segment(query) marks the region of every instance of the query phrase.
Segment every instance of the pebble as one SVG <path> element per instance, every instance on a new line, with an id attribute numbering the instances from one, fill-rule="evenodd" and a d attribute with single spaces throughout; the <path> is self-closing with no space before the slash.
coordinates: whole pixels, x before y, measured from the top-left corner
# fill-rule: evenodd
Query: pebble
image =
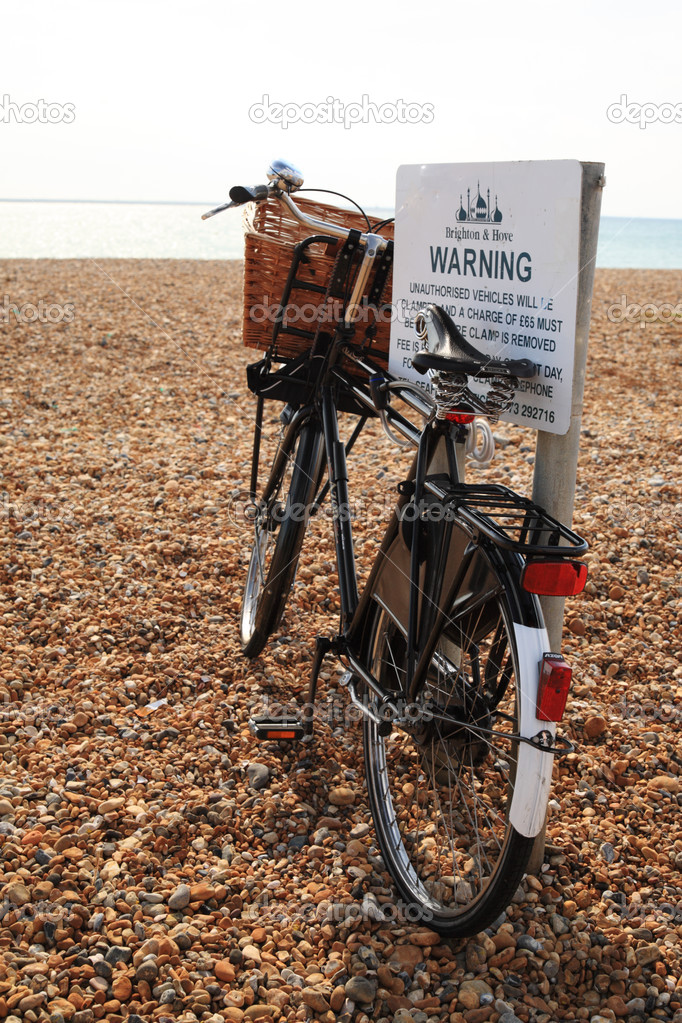
<path id="1" fill-rule="evenodd" d="M 353 976 L 345 983 L 345 995 L 353 1002 L 365 1005 L 371 1004 L 374 1000 L 376 993 L 376 984 L 366 977 L 360 976 Z"/>
<path id="2" fill-rule="evenodd" d="M 319 1014 L 329 1012 L 330 1008 L 330 1002 L 318 990 L 308 987 L 304 987 L 301 993 L 302 1000 L 307 1005 L 315 1012 Z"/>
<path id="3" fill-rule="evenodd" d="M 338 786 L 331 789 L 329 793 L 329 801 L 332 805 L 339 806 L 348 806 L 354 804 L 356 795 L 354 790 L 346 786 Z"/>
<path id="4" fill-rule="evenodd" d="M 133 989 L 131 979 L 127 976 L 124 975 L 115 977 L 112 983 L 112 990 L 115 998 L 122 1002 L 127 1002 L 131 995 Z"/>
<path id="5" fill-rule="evenodd" d="M 542 943 L 528 935 L 519 935 L 517 942 L 517 948 L 527 950 L 533 953 L 541 951 L 542 947 Z"/>
<path id="6" fill-rule="evenodd" d="M 105 961 L 112 966 L 115 966 L 116 964 L 121 962 L 126 963 L 132 958 L 132 949 L 127 947 L 113 946 L 105 953 Z"/>
<path id="7" fill-rule="evenodd" d="M 678 325 L 614 325 L 605 311 L 625 293 L 633 301 L 679 302 L 679 273 L 597 269 L 574 524 L 590 540 L 588 589 L 568 602 L 562 650 L 575 671 L 562 731 L 576 750 L 555 760 L 545 859 L 482 934 L 444 942 L 426 926 L 396 918 L 396 893 L 381 861 L 362 779 L 361 729 L 320 718 L 311 744 L 256 743 L 247 724 L 263 695 L 286 704 L 310 676 L 311 635 L 327 634 L 336 608 L 333 538 L 323 515 L 314 519 L 282 624 L 258 659 L 243 659 L 235 625 L 252 526 L 232 515 L 232 496 L 248 488 L 252 404 L 243 369 L 257 355 L 239 346 L 241 265 L 223 261 L 102 261 L 106 274 L 84 261 L 2 260 L 6 292 L 15 302 L 76 302 L 73 324 L 12 324 L 12 373 L 0 395 L 3 473 L 0 497 L 6 557 L 0 567 L 0 701 L 17 709 L 0 738 L 0 834 L 2 838 L 0 1012 L 9 1023 L 196 1021 L 286 1019 L 475 1023 L 496 1019 L 564 1023 L 580 1005 L 582 1018 L 680 1018 L 682 978 L 679 884 L 682 741 L 674 724 L 682 693 L 680 662 L 679 427 L 675 414 Z M 403 477 L 402 457 L 379 432 L 359 437 L 353 493 L 374 508 Z M 503 422 L 499 454 L 490 471 L 471 466 L 471 474 L 530 492 L 535 437 Z M 358 519 L 357 548 L 361 574 L 368 571 L 381 532 Z M 325 659 L 320 692 L 335 692 L 334 661 Z M 658 371 L 650 381 L 636 370 L 655 351 Z M 622 459 L 645 470 L 623 477 Z"/>
<path id="8" fill-rule="evenodd" d="M 475 979 L 473 980 L 465 980 L 460 984 L 458 992 L 458 1000 L 462 1007 L 466 1009 L 477 1009 L 481 1004 L 481 999 L 489 997 L 493 995 L 493 991 L 488 983 L 481 979 Z"/>
<path id="9" fill-rule="evenodd" d="M 244 959 L 249 959 L 254 960 L 258 965 L 261 961 L 261 952 L 254 944 L 247 944 L 242 948 L 242 952 Z"/>
<path id="10" fill-rule="evenodd" d="M 560 936 L 570 932 L 570 921 L 557 913 L 553 913 L 550 918 L 550 927 L 555 935 Z"/>
<path id="11" fill-rule="evenodd" d="M 98 806 L 98 812 L 103 815 L 110 814 L 122 808 L 125 803 L 125 799 L 122 797 L 115 797 L 104 801 Z"/>
<path id="12" fill-rule="evenodd" d="M 268 784 L 270 777 L 270 771 L 266 764 L 260 763 L 249 763 L 246 768 L 249 785 L 256 790 L 264 789 Z"/>
<path id="13" fill-rule="evenodd" d="M 222 982 L 231 982 L 235 980 L 236 973 L 234 965 L 228 960 L 219 960 L 214 967 L 214 971 L 216 978 Z"/>
<path id="14" fill-rule="evenodd" d="M 611 843 L 602 843 L 599 851 L 604 860 L 608 863 L 613 863 L 616 857 L 615 849 Z"/>
<path id="15" fill-rule="evenodd" d="M 329 1000 L 330 1009 L 334 1012 L 338 1013 L 341 1009 L 346 998 L 345 989 L 343 985 L 337 985 L 331 993 Z"/>
<path id="16" fill-rule="evenodd" d="M 655 962 L 661 958 L 661 951 L 657 944 L 648 944 L 637 948 L 635 953 L 637 962 L 642 966 L 646 966 Z"/>
<path id="17" fill-rule="evenodd" d="M 191 894 L 190 887 L 186 884 L 180 884 L 170 896 L 168 900 L 168 908 L 172 911 L 178 911 L 187 907 L 191 900 Z"/>
<path id="18" fill-rule="evenodd" d="M 158 973 L 158 966 L 154 960 L 144 960 L 137 968 L 136 973 L 136 977 L 138 981 L 142 980 L 151 983 L 156 980 Z"/>
<path id="19" fill-rule="evenodd" d="M 20 882 L 13 882 L 6 888 L 5 895 L 9 902 L 15 906 L 20 907 L 25 905 L 31 902 L 31 893 L 26 885 Z"/>
<path id="20" fill-rule="evenodd" d="M 587 738 L 595 738 L 600 736 L 607 730 L 608 724 L 605 718 L 600 715 L 592 715 L 586 719 L 584 726 L 584 733 Z"/>

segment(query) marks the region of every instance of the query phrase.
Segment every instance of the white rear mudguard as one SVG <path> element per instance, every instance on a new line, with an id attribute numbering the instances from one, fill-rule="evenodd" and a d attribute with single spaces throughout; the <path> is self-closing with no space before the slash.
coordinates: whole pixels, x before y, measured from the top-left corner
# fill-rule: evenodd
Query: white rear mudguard
<path id="1" fill-rule="evenodd" d="M 518 832 L 527 837 L 535 837 L 543 827 L 550 790 L 554 755 L 523 742 L 519 744 L 515 787 L 510 810 L 510 822 Z M 536 716 L 536 708 L 540 668 L 543 655 L 550 650 L 546 629 L 531 628 L 514 623 L 514 629 L 521 683 L 519 734 L 530 739 L 540 732 L 548 732 L 554 737 L 556 730 L 555 722 L 540 721 Z"/>

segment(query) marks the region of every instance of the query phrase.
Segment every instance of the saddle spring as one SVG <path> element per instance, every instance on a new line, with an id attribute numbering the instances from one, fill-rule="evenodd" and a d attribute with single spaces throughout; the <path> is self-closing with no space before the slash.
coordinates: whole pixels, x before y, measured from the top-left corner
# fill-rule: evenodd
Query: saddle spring
<path id="1" fill-rule="evenodd" d="M 432 381 L 435 387 L 436 419 L 444 419 L 447 413 L 460 410 L 468 405 L 472 411 L 485 416 L 493 423 L 498 423 L 501 414 L 507 411 L 511 405 L 518 382 L 516 377 L 490 377 L 490 388 L 485 398 L 481 398 L 472 392 L 467 385 L 467 377 L 462 374 L 450 374 L 441 372 L 433 374 Z"/>

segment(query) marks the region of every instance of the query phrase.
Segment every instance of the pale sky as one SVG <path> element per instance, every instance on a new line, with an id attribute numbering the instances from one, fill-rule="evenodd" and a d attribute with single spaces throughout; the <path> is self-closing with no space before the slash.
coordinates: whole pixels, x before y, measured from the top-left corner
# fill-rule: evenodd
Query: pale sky
<path id="1" fill-rule="evenodd" d="M 367 206 L 394 204 L 395 174 L 399 164 L 542 159 L 576 159 L 606 163 L 603 215 L 682 218 L 679 159 L 682 154 L 682 87 L 678 57 L 682 7 L 677 0 L 549 3 L 532 0 L 484 0 L 466 5 L 447 0 L 324 3 L 250 4 L 204 0 L 20 0 L 3 0 L 0 70 L 0 198 L 65 198 L 223 201 L 231 184 L 263 182 L 269 159 L 282 155 L 303 169 L 306 185 L 341 190 Z M 293 123 L 284 128 L 272 104 L 293 104 L 305 116 L 360 117 L 363 97 L 370 123 Z M 268 121 L 258 107 L 267 95 L 271 107 Z"/>

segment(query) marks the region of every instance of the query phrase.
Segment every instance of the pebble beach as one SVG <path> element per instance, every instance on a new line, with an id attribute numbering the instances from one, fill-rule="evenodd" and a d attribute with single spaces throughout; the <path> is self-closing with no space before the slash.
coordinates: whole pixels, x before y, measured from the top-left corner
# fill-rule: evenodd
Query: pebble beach
<path id="1" fill-rule="evenodd" d="M 562 731 L 576 749 L 556 763 L 543 862 L 489 929 L 467 940 L 448 942 L 401 915 L 376 845 L 364 782 L 360 725 L 336 695 L 337 665 L 325 661 L 312 743 L 255 742 L 248 718 L 275 703 L 285 706 L 306 687 L 316 635 L 333 633 L 340 607 L 329 518 L 313 519 L 283 623 L 261 656 L 249 662 L 240 653 L 238 621 L 251 536 L 244 510 L 249 484 L 255 401 L 246 388 L 245 366 L 259 357 L 241 345 L 241 263 L 215 260 L 0 260 L 0 719 L 0 1018 L 15 1023 L 315 1021 L 319 1023 L 556 1023 L 564 1021 L 682 1022 L 682 621 L 682 506 L 680 425 L 682 270 L 596 270 L 573 527 L 589 539 L 587 590 L 567 603 L 562 651 L 575 671 Z M 350 483 L 361 577 L 368 571 L 408 459 L 374 427 L 356 445 Z M 531 492 L 535 434 L 500 423 L 492 468 L 471 467 L 470 474 Z M 274 436 L 279 405 L 267 410 L 266 434 Z"/>

